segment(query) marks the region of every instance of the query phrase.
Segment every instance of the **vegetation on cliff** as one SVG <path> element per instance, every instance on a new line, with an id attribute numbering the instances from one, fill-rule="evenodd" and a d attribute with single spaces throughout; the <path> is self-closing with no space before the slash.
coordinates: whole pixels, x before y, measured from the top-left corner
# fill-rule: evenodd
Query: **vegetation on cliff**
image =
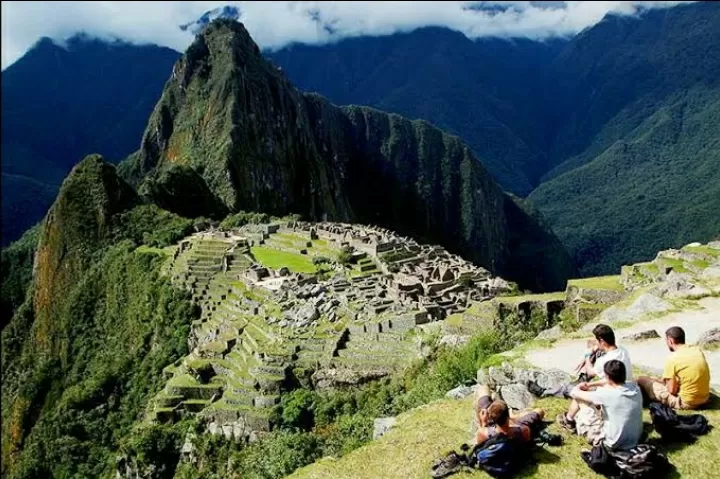
<path id="1" fill-rule="evenodd" d="M 144 243 L 163 246 L 188 233 L 191 223 L 150 205 L 138 205 L 134 191 L 115 174 L 114 168 L 97 157 L 89 157 L 75 168 L 64 184 L 39 235 L 36 271 L 22 303 L 2 332 L 2 469 L 4 477 L 98 477 L 110 475 L 114 469 L 114 456 L 121 438 L 128 433 L 151 397 L 162 386 L 161 369 L 187 352 L 187 333 L 196 313 L 185 294 L 171 287 L 159 271 L 165 257 L 151 248 L 136 248 Z M 9 250 L 9 254 L 25 247 L 28 256 L 35 240 L 29 235 Z M 24 273 L 17 276 L 16 299 L 26 279 L 27 257 L 18 260 Z"/>
<path id="2" fill-rule="evenodd" d="M 465 144 L 422 121 L 413 121 L 365 107 L 336 107 L 317 95 L 299 93 L 278 69 L 264 59 L 242 24 L 222 19 L 208 26 L 174 67 L 172 77 L 151 116 L 139 150 L 120 166 L 124 176 L 147 198 L 172 211 L 187 216 L 223 216 L 228 211 L 251 210 L 280 216 L 295 212 L 310 220 L 324 219 L 378 224 L 427 241 L 439 244 L 531 289 L 561 289 L 572 270 L 566 252 L 537 219 L 529 216 L 509 200 Z"/>

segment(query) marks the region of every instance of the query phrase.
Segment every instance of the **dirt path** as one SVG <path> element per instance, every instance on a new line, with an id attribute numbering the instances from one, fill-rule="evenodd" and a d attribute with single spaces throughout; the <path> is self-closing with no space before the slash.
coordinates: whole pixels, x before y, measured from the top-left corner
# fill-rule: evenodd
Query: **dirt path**
<path id="1" fill-rule="evenodd" d="M 685 330 L 687 344 L 695 343 L 703 333 L 713 328 L 720 327 L 720 298 L 705 298 L 698 302 L 702 309 L 677 312 L 655 320 L 639 322 L 629 327 L 614 329 L 619 343 L 629 351 L 633 366 L 654 374 L 661 374 L 664 363 L 669 353 L 663 338 L 665 330 L 672 326 L 680 326 Z M 557 341 L 552 348 L 529 350 L 523 358 L 533 366 L 545 369 L 556 368 L 570 372 L 580 359 L 585 348 L 586 339 L 570 339 Z M 720 391 L 720 351 L 706 351 L 705 355 L 711 371 L 711 383 L 714 389 Z M 639 341 L 629 341 L 622 338 L 634 333 L 645 331 L 654 328 L 662 338 Z"/>

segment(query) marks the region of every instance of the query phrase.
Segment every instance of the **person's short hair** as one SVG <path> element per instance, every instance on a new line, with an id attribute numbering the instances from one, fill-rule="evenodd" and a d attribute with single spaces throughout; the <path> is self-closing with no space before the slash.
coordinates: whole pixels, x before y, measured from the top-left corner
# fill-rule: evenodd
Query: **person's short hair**
<path id="1" fill-rule="evenodd" d="M 684 330 L 680 327 L 670 327 L 666 332 L 665 335 L 673 340 L 677 344 L 685 344 L 685 334 Z"/>
<path id="2" fill-rule="evenodd" d="M 613 359 L 606 362 L 604 366 L 604 372 L 607 378 L 609 378 L 613 383 L 618 384 L 622 384 L 626 382 L 627 372 L 624 363 L 618 360 Z"/>
<path id="3" fill-rule="evenodd" d="M 509 412 L 507 404 L 503 401 L 499 400 L 495 400 L 488 408 L 488 419 L 493 423 L 501 426 L 507 423 L 509 419 Z"/>
<path id="4" fill-rule="evenodd" d="M 602 340 L 606 342 L 608 345 L 613 346 L 615 345 L 615 336 L 614 332 L 611 327 L 603 324 L 599 324 L 592 330 L 593 334 L 598 341 Z"/>

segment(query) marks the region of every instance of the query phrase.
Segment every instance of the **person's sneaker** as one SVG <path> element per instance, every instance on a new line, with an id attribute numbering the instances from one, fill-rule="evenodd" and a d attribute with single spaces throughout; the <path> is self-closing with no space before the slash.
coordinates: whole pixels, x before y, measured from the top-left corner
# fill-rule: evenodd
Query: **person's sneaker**
<path id="1" fill-rule="evenodd" d="M 572 421 L 568 419 L 565 413 L 562 413 L 558 415 L 556 419 L 559 425 L 560 425 L 564 428 L 574 433 L 576 430 L 576 425 L 575 421 Z"/>

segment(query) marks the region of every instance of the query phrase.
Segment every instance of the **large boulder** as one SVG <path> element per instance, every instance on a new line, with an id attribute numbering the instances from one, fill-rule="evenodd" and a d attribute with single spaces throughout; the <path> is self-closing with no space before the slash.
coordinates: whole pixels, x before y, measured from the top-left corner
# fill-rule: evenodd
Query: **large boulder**
<path id="1" fill-rule="evenodd" d="M 457 399 L 462 399 L 469 396 L 474 394 L 477 387 L 477 386 L 459 386 L 447 392 L 445 396 L 448 398 Z"/>
<path id="2" fill-rule="evenodd" d="M 554 340 L 558 339 L 562 336 L 563 332 L 559 324 L 555 326 L 545 330 L 538 334 L 535 339 L 538 340 Z"/>
<path id="3" fill-rule="evenodd" d="M 713 328 L 713 329 L 706 331 L 699 339 L 697 344 L 704 347 L 712 345 L 716 345 L 720 343 L 720 328 Z"/>
<path id="4" fill-rule="evenodd" d="M 532 406 L 535 400 L 534 396 L 530 392 L 527 387 L 523 384 L 516 383 L 500 387 L 500 395 L 510 408 L 518 410 L 526 409 Z"/>

